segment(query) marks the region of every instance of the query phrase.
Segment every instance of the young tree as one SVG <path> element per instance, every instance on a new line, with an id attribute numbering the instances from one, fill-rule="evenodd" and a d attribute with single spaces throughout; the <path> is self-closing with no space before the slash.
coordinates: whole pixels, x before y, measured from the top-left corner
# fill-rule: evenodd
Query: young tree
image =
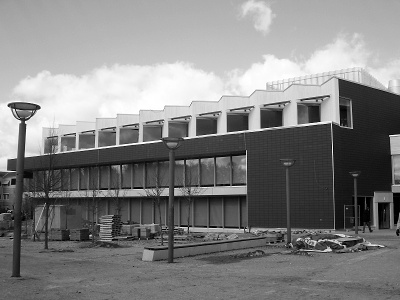
<path id="1" fill-rule="evenodd" d="M 45 141 L 44 155 L 41 161 L 41 165 L 37 168 L 40 170 L 36 172 L 34 178 L 34 189 L 36 197 L 43 200 L 44 204 L 44 210 L 43 214 L 45 219 L 45 223 L 44 227 L 45 231 L 45 241 L 44 248 L 48 250 L 49 219 L 50 207 L 56 203 L 57 199 L 62 197 L 61 187 L 62 185 L 62 178 L 60 169 L 56 169 L 58 157 L 56 153 L 58 149 L 58 139 L 54 128 L 49 129 L 49 137 Z"/>

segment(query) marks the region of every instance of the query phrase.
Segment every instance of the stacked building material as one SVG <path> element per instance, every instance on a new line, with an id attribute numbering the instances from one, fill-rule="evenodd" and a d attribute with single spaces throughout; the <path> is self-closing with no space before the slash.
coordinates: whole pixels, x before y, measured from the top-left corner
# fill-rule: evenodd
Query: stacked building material
<path id="1" fill-rule="evenodd" d="M 88 228 L 85 228 L 81 229 L 71 229 L 70 232 L 70 240 L 81 241 L 89 240 L 89 230 Z"/>
<path id="2" fill-rule="evenodd" d="M 100 233 L 99 231 L 100 240 L 105 241 L 109 241 L 116 237 L 120 235 L 121 227 L 121 216 L 119 215 L 105 215 L 100 218 Z"/>
<path id="3" fill-rule="evenodd" d="M 65 241 L 70 239 L 69 234 L 70 236 L 70 230 L 66 229 L 67 230 L 59 229 L 52 229 L 50 230 L 49 239 L 52 240 L 61 241 Z"/>

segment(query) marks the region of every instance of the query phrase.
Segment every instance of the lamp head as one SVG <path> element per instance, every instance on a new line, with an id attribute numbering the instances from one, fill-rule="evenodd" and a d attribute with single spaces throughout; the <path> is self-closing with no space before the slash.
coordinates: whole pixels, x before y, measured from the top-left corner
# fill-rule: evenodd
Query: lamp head
<path id="1" fill-rule="evenodd" d="M 163 137 L 162 140 L 166 147 L 171 150 L 174 150 L 180 147 L 181 143 L 183 142 L 183 138 L 173 137 Z"/>
<path id="2" fill-rule="evenodd" d="M 39 105 L 31 103 L 21 102 L 12 102 L 7 105 L 11 108 L 12 113 L 16 119 L 22 121 L 26 121 L 33 117 L 37 111 L 41 108 Z"/>
<path id="3" fill-rule="evenodd" d="M 359 176 L 361 173 L 361 171 L 353 171 L 349 172 L 350 175 L 355 178 L 359 177 Z"/>
<path id="4" fill-rule="evenodd" d="M 280 159 L 281 162 L 283 166 L 288 167 L 290 167 L 294 165 L 295 161 L 294 159 L 284 158 L 286 159 Z"/>

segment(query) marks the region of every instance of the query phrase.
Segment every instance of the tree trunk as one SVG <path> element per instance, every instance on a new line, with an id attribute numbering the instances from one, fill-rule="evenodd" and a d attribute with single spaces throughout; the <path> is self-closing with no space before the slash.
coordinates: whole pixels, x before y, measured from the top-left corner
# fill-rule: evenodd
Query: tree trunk
<path id="1" fill-rule="evenodd" d="M 161 238 L 161 245 L 163 245 L 163 239 L 162 224 L 161 208 L 160 201 L 160 199 L 158 199 L 158 203 L 156 204 L 158 204 L 159 218 L 159 223 L 161 230 L 160 236 Z"/>
<path id="2" fill-rule="evenodd" d="M 48 250 L 48 232 L 49 216 L 49 210 L 50 204 L 51 203 L 47 202 L 45 204 L 45 240 L 44 249 Z"/>
<path id="3" fill-rule="evenodd" d="M 189 196 L 188 203 L 188 209 L 187 224 L 187 234 L 191 233 L 190 232 L 190 215 L 191 207 L 190 209 L 191 204 L 191 200 Z"/>

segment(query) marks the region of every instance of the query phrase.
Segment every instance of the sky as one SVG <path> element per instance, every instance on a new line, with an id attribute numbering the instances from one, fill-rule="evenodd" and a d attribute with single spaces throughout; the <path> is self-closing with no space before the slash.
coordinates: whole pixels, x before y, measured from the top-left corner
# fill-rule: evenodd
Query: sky
<path id="1" fill-rule="evenodd" d="M 7 160 L 17 156 L 18 122 L 12 115 L 7 104 L 16 100 L 39 104 L 41 108 L 33 118 L 27 122 L 26 156 L 40 155 L 42 128 L 68 124 L 74 125 L 78 121 L 93 121 L 100 117 L 115 117 L 119 113 L 137 113 L 141 110 L 162 109 L 166 105 L 188 105 L 195 100 L 217 101 L 224 95 L 250 95 L 255 89 L 265 89 L 266 82 L 299 76 L 354 67 L 363 67 L 386 87 L 390 79 L 400 79 L 400 40 L 396 31 L 400 29 L 400 1 L 396 0 L 248 0 L 15 0 L 0 0 L 0 170 L 7 170 Z"/>

